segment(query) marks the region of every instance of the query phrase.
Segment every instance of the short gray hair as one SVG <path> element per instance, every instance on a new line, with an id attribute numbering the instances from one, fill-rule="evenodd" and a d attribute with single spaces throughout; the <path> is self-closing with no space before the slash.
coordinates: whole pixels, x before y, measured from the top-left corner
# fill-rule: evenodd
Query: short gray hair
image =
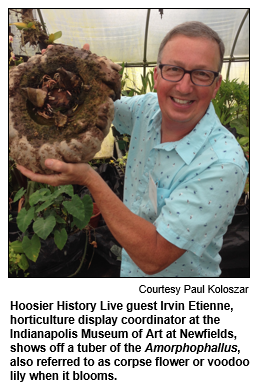
<path id="1" fill-rule="evenodd" d="M 224 43 L 216 32 L 204 23 L 197 21 L 192 21 L 190 22 L 186 22 L 177 26 L 168 32 L 162 41 L 160 45 L 158 54 L 157 63 L 159 65 L 161 61 L 162 52 L 167 42 L 177 35 L 183 35 L 189 37 L 201 37 L 209 39 L 214 41 L 218 43 L 220 55 L 219 72 L 220 72 L 222 68 L 225 49 Z"/>

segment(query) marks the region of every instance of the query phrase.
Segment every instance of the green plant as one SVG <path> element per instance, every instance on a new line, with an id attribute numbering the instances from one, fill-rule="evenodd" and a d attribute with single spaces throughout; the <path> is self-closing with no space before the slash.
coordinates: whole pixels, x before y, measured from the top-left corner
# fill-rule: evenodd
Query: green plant
<path id="1" fill-rule="evenodd" d="M 125 65 L 123 61 L 122 65 L 122 69 L 118 72 L 122 75 L 121 86 L 122 95 L 129 96 L 140 95 L 145 94 L 148 92 L 156 92 L 155 88 L 154 87 L 154 74 L 153 70 L 149 70 L 146 75 L 146 76 L 141 75 L 141 87 L 137 87 L 135 83 L 131 80 L 127 73 L 124 72 Z M 126 85 L 128 81 L 133 83 L 134 87 L 130 88 L 131 87 L 126 87 Z"/>
<path id="2" fill-rule="evenodd" d="M 24 250 L 20 241 L 9 242 L 9 273 L 11 274 L 15 272 L 17 276 L 20 270 L 24 271 L 24 277 L 28 276 L 28 273 L 25 271 L 29 268 L 29 263 Z"/>
<path id="3" fill-rule="evenodd" d="M 23 188 L 18 191 L 14 200 L 14 202 L 25 194 L 25 205 L 17 215 L 17 225 L 20 231 L 23 233 L 22 248 L 27 258 L 35 262 L 37 260 L 41 247 L 41 243 L 40 239 L 45 240 L 51 235 L 58 249 L 62 250 L 66 243 L 69 234 L 75 227 L 80 230 L 84 229 L 88 224 L 92 215 L 93 209 L 93 203 L 90 195 L 85 195 L 82 199 L 77 195 L 74 194 L 74 189 L 72 185 L 67 185 L 58 187 L 46 186 L 28 181 L 27 192 Z M 29 231 L 33 232 L 33 236 L 29 235 Z M 32 228 L 28 229 L 33 220 Z M 37 184 L 38 189 L 34 190 Z"/>
<path id="4" fill-rule="evenodd" d="M 217 101 L 215 100 L 212 101 L 215 109 L 215 111 L 222 125 L 226 126 L 230 124 L 230 123 L 235 117 L 236 112 L 237 114 L 238 109 L 239 108 L 235 106 L 233 107 L 228 107 L 224 105 L 225 101 L 225 99 L 223 96 L 222 99 Z"/>
<path id="5" fill-rule="evenodd" d="M 48 37 L 48 38 L 46 42 L 48 45 L 53 43 L 55 40 L 59 39 L 62 35 L 62 31 L 57 31 L 59 32 L 51 33 Z"/>
<path id="6" fill-rule="evenodd" d="M 237 133 L 242 136 L 241 139 L 238 135 L 237 140 L 241 146 L 246 156 L 248 157 L 247 154 L 249 151 L 249 128 L 246 124 L 246 120 L 244 117 L 240 117 L 233 120 L 230 124 L 231 127 L 235 128 Z"/>
<path id="7" fill-rule="evenodd" d="M 128 152 L 126 152 L 126 154 L 120 158 L 116 159 L 115 158 L 111 160 L 110 159 L 110 164 L 112 164 L 116 166 L 121 169 L 122 172 L 125 173 L 125 170 L 127 162 L 128 156 Z"/>
<path id="8" fill-rule="evenodd" d="M 8 25 L 15 25 L 19 31 L 21 29 L 21 33 L 26 32 L 27 32 L 31 33 L 34 38 L 34 42 L 32 41 L 33 42 L 28 41 L 31 45 L 35 45 L 38 43 L 39 37 L 41 37 L 45 34 L 42 29 L 42 25 L 39 22 L 35 21 L 29 21 L 28 23 L 20 22 L 12 23 Z M 51 33 L 50 35 L 46 35 L 44 42 L 48 45 L 51 44 L 62 36 L 62 33 L 63 32 L 59 31 L 55 33 Z M 22 44 L 24 45 L 23 38 L 23 34 L 21 37 Z"/>
<path id="9" fill-rule="evenodd" d="M 222 81 L 220 88 L 216 96 L 212 101 L 216 112 L 222 124 L 223 125 L 229 128 L 235 128 L 237 135 L 237 139 L 247 159 L 249 159 L 249 85 L 243 81 L 239 84 L 238 79 L 228 80 L 228 79 Z M 244 192 L 249 193 L 249 179 L 248 177 L 245 187 Z"/>
<path id="10" fill-rule="evenodd" d="M 229 126 L 232 121 L 237 118 L 243 117 L 246 122 L 247 127 L 249 123 L 249 86 L 244 82 L 239 83 L 237 79 L 230 80 L 226 79 L 221 82 L 220 88 L 216 96 L 212 101 L 214 105 L 215 110 L 221 122 L 225 126 Z"/>
<path id="11" fill-rule="evenodd" d="M 21 172 L 16 168 L 16 164 L 14 160 L 9 156 L 9 160 L 8 164 L 9 172 L 8 171 L 9 179 L 9 197 L 13 198 L 11 196 L 21 188 L 23 187 L 27 187 L 27 178 L 23 176 Z"/>
<path id="12" fill-rule="evenodd" d="M 123 135 L 117 136 L 115 138 L 118 144 L 120 150 L 127 152 L 129 150 L 130 136 L 131 135 L 124 134 Z"/>

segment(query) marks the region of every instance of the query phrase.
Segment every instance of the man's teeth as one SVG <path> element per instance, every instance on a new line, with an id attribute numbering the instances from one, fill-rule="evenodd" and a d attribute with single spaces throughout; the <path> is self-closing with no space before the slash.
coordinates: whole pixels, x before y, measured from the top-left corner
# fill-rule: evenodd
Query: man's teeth
<path id="1" fill-rule="evenodd" d="M 173 101 L 180 104 L 188 104 L 194 102 L 191 100 L 187 101 L 189 100 L 183 100 L 177 99 L 173 97 L 172 96 Z"/>

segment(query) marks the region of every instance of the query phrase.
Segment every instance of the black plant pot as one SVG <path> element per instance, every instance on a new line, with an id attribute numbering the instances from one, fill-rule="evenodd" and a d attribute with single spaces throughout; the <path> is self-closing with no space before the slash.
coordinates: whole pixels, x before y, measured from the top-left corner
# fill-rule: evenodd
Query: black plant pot
<path id="1" fill-rule="evenodd" d="M 36 278 L 61 277 L 59 278 L 67 277 L 75 272 L 78 268 L 84 252 L 86 238 L 86 234 L 84 231 L 80 231 L 69 235 L 67 242 L 63 249 L 59 250 L 55 244 L 53 238 L 49 238 L 46 240 L 41 240 L 41 249 L 37 261 L 35 262 L 30 261 L 30 266 L 28 270 L 30 278 Z"/>
<path id="2" fill-rule="evenodd" d="M 220 266 L 222 272 L 221 277 L 250 277 L 250 235 L 249 228 L 250 226 L 249 199 L 244 197 L 244 203 L 237 206 L 232 222 L 229 226 L 223 240 L 223 246 L 220 252 L 222 259 Z"/>

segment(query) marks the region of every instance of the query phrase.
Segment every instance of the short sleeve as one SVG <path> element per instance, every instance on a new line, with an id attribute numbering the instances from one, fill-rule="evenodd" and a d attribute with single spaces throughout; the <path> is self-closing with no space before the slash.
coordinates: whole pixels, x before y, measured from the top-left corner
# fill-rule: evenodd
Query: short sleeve
<path id="1" fill-rule="evenodd" d="M 232 220 L 237 203 L 243 191 L 246 178 L 246 175 L 240 167 L 231 163 L 220 163 L 218 162 L 205 170 L 197 176 L 180 183 L 170 194 L 166 199 L 159 215 L 155 222 L 156 230 L 168 241 L 181 248 L 191 251 L 200 257 L 211 242 L 218 235 L 223 235 L 227 229 L 227 227 Z"/>
<path id="2" fill-rule="evenodd" d="M 133 97 L 122 97 L 121 100 L 116 100 L 114 103 L 115 112 L 114 117 L 113 124 L 120 134 L 131 134 L 133 129 L 135 116 L 134 115 L 136 105 L 140 99 L 140 96 L 137 96 Z"/>

